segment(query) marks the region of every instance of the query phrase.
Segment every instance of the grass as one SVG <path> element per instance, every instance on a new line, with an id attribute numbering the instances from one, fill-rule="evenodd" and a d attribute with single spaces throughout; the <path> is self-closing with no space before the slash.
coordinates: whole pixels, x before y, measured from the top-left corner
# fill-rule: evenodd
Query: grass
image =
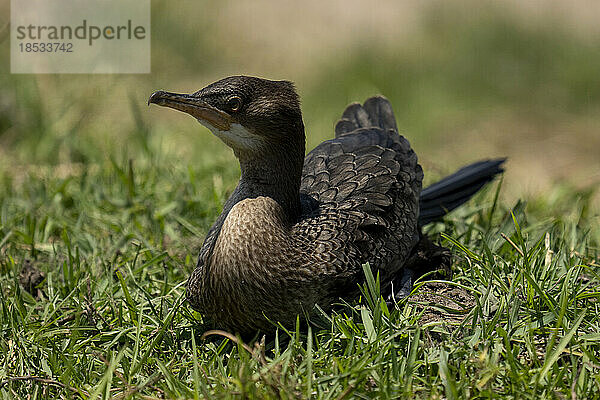
<path id="1" fill-rule="evenodd" d="M 369 276 L 360 302 L 344 305 L 311 330 L 279 331 L 275 339 L 247 350 L 240 341 L 220 337 L 204 340 L 202 318 L 183 302 L 183 283 L 193 268 L 199 243 L 225 198 L 221 184 L 215 179 L 220 163 L 186 167 L 150 148 L 139 161 L 111 160 L 100 166 L 82 166 L 64 179 L 34 168 L 21 176 L 2 174 L 0 202 L 1 283 L 0 314 L 0 392 L 3 398 L 193 398 L 235 397 L 258 398 L 399 398 L 468 398 L 472 397 L 559 398 L 600 396 L 600 335 L 597 250 L 600 239 L 596 217 L 586 215 L 586 197 L 568 190 L 549 197 L 550 203 L 506 205 L 494 202 L 493 189 L 429 230 L 443 235 L 443 242 L 456 253 L 455 278 L 447 285 L 459 287 L 474 299 L 473 306 L 448 308 L 412 299 L 389 309 L 379 296 L 376 280 Z M 46 276 L 36 290 L 19 281 L 27 259 Z M 424 324 L 419 320 L 432 311 L 450 316 Z M 568 203 L 570 211 L 551 218 L 553 208 L 558 211 Z"/>
<path id="2" fill-rule="evenodd" d="M 264 343 L 244 343 L 219 331 L 206 337 L 202 317 L 183 302 L 183 284 L 194 267 L 204 234 L 217 216 L 238 175 L 231 152 L 204 132 L 185 117 L 140 108 L 150 92 L 174 81 L 173 90 L 229 69 L 243 49 L 233 43 L 221 53 L 206 34 L 217 28 L 209 8 L 200 14 L 154 4 L 154 13 L 164 16 L 153 25 L 153 67 L 158 71 L 149 77 L 85 76 L 17 76 L 0 73 L 0 355 L 0 398 L 147 399 L 170 398 L 519 398 L 600 398 L 599 271 L 600 222 L 593 185 L 584 190 L 562 182 L 526 202 L 509 200 L 499 182 L 439 223 L 428 227 L 428 232 L 454 251 L 455 259 L 452 282 L 419 282 L 412 297 L 390 308 L 380 299 L 377 278 L 367 274 L 361 298 L 322 315 L 311 329 L 280 330 Z M 315 60 L 313 71 L 300 83 L 310 148 L 330 134 L 332 123 L 346 103 L 381 91 L 391 99 L 408 138 L 420 148 L 448 142 L 444 132 L 488 120 L 489 115 L 527 115 L 528 121 L 572 125 L 593 119 L 600 104 L 598 38 L 582 41 L 554 26 L 550 29 L 525 27 L 503 14 L 483 13 L 472 22 L 443 9 L 425 14 L 416 43 L 378 46 L 360 44 L 327 60 Z M 426 169 L 428 183 L 442 175 Z M 452 153 L 435 165 L 456 162 Z M 201 37 L 193 46 L 179 37 Z M 195 23 L 178 23 L 187 14 Z M 471 160 L 477 151 L 466 145 Z M 426 161 L 428 151 L 418 151 Z"/>

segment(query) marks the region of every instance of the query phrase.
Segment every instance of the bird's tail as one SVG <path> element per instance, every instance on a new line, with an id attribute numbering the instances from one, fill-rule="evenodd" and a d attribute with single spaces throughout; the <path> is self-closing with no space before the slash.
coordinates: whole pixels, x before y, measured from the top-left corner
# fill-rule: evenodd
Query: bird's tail
<path id="1" fill-rule="evenodd" d="M 418 221 L 420 226 L 424 225 L 439 219 L 446 214 L 461 205 L 467 201 L 487 183 L 491 181 L 496 175 L 504 171 L 502 165 L 506 159 L 501 157 L 501 159 L 487 160 L 476 162 L 465 167 L 422 190 L 420 197 L 420 212 Z"/>

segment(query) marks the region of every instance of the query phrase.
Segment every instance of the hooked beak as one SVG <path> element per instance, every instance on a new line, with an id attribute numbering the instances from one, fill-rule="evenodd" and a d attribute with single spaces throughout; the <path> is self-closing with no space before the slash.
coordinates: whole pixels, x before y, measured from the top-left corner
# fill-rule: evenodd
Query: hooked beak
<path id="1" fill-rule="evenodd" d="M 153 93 L 148 100 L 148 106 L 152 103 L 171 108 L 184 112 L 196 118 L 201 122 L 207 122 L 214 127 L 222 131 L 229 131 L 231 127 L 231 117 L 226 113 L 189 94 L 181 94 L 168 92 L 160 90 Z"/>

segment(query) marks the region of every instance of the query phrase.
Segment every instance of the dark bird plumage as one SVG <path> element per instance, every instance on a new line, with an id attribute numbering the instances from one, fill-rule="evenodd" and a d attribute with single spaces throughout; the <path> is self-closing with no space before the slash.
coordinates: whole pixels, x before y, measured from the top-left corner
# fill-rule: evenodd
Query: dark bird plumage
<path id="1" fill-rule="evenodd" d="M 448 251 L 431 243 L 420 231 L 420 226 L 437 219 L 464 202 L 501 171 L 502 160 L 485 161 L 471 165 L 421 191 L 423 172 L 407 140 L 399 135 L 391 105 L 383 96 L 372 97 L 362 105 L 357 103 L 348 106 L 335 128 L 335 138 L 322 143 L 305 156 L 305 136 L 299 100 L 292 83 L 285 81 L 271 81 L 253 77 L 235 76 L 218 81 L 191 95 L 183 95 L 159 91 L 150 96 L 149 102 L 181 110 L 195 117 L 233 150 L 241 165 L 240 182 L 224 206 L 223 212 L 209 231 L 201 250 L 198 263 L 187 284 L 187 297 L 191 305 L 212 321 L 215 326 L 243 334 L 272 330 L 276 321 L 288 326 L 294 323 L 298 314 L 311 313 L 316 303 L 326 310 L 340 298 L 353 298 L 359 293 L 358 285 L 363 279 L 362 265 L 368 262 L 373 270 L 380 273 L 383 289 L 389 291 L 409 272 L 435 268 L 450 261 Z"/>

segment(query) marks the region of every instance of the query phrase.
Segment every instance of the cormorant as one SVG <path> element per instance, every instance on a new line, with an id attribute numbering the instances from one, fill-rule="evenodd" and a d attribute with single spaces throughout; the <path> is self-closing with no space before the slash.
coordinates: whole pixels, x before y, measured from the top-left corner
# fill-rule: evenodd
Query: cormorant
<path id="1" fill-rule="evenodd" d="M 223 211 L 209 231 L 201 249 L 197 266 L 187 283 L 187 298 L 192 307 L 211 320 L 216 327 L 246 335 L 261 331 L 273 331 L 275 321 L 292 327 L 298 314 L 311 313 L 316 304 L 327 310 L 341 298 L 351 299 L 359 294 L 359 283 L 365 280 L 362 264 L 369 263 L 374 273 L 379 272 L 383 291 L 391 292 L 394 283 L 399 286 L 411 277 L 410 272 L 449 266 L 450 254 L 447 249 L 435 245 L 421 234 L 421 226 L 437 219 L 466 201 L 499 172 L 504 159 L 482 161 L 471 165 L 421 191 L 423 172 L 416 155 L 405 138 L 399 135 L 390 102 L 382 96 L 369 98 L 363 105 L 356 103 L 348 106 L 335 128 L 335 138 L 322 143 L 305 156 L 305 134 L 299 98 L 292 83 L 245 76 L 233 76 L 218 81 L 192 94 L 180 94 L 158 91 L 151 95 L 148 102 L 182 111 L 194 117 L 233 150 L 242 170 L 239 183 L 225 204 Z"/>

